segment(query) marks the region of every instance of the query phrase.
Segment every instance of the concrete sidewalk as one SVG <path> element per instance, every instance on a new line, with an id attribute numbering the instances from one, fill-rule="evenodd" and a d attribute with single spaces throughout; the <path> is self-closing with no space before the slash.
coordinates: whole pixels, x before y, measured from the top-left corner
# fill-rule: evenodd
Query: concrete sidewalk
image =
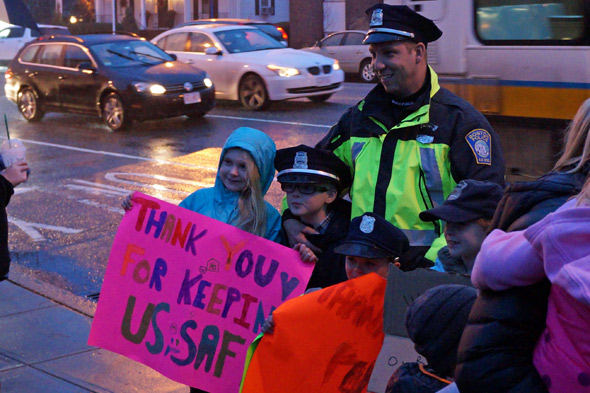
<path id="1" fill-rule="evenodd" d="M 168 379 L 146 366 L 106 350 L 86 345 L 96 305 L 93 301 L 79 297 L 32 278 L 25 268 L 12 264 L 9 280 L 0 282 L 0 393 L 19 393 L 122 392 L 162 392 L 189 393 L 189 388 Z"/>

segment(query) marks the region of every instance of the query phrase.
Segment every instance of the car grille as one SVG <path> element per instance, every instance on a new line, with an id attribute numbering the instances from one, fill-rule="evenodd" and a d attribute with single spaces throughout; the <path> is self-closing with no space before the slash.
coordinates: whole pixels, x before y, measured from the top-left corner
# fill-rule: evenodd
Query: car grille
<path id="1" fill-rule="evenodd" d="M 317 87 L 307 87 L 295 88 L 287 89 L 287 92 L 293 94 L 301 94 L 317 92 L 326 91 L 332 90 L 337 88 L 340 87 L 341 83 L 335 83 L 330 85 Z"/>
<path id="2" fill-rule="evenodd" d="M 310 74 L 315 75 L 319 75 L 322 71 L 324 74 L 328 74 L 332 72 L 332 66 L 330 65 L 324 65 L 320 67 L 318 66 L 309 67 L 308 69 L 307 69 Z"/>
<path id="3" fill-rule="evenodd" d="M 186 92 L 185 88 L 184 87 L 184 82 L 180 84 L 169 85 L 163 86 L 165 87 L 167 92 L 171 93 L 180 92 Z M 193 88 L 191 91 L 199 90 L 204 88 L 206 87 L 203 81 L 191 81 Z"/>

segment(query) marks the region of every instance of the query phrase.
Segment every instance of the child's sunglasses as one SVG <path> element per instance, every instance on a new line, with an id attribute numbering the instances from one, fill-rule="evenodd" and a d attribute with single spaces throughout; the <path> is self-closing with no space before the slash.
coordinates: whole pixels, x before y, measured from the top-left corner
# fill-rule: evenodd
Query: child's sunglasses
<path id="1" fill-rule="evenodd" d="M 281 184 L 281 188 L 284 192 L 289 193 L 295 192 L 296 188 L 302 195 L 311 195 L 317 193 L 326 192 L 330 189 L 322 185 L 306 184 L 282 183 Z"/>

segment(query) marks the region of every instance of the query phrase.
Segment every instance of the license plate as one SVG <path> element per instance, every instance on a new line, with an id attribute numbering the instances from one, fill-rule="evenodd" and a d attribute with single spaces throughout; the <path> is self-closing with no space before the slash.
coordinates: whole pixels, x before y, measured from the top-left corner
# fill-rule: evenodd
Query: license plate
<path id="1" fill-rule="evenodd" d="M 183 98 L 185 104 L 192 104 L 201 102 L 201 97 L 199 92 L 194 92 L 192 93 L 188 93 L 184 94 Z"/>
<path id="2" fill-rule="evenodd" d="M 321 77 L 317 77 L 317 86 L 324 86 L 329 84 L 329 77 L 325 76 Z"/>

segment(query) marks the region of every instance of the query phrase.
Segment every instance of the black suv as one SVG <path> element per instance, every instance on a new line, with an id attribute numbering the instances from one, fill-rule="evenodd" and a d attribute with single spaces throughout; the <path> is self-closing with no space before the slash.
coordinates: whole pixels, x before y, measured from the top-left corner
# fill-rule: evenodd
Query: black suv
<path id="1" fill-rule="evenodd" d="M 27 43 L 10 63 L 5 74 L 5 89 L 6 97 L 17 104 L 22 115 L 27 121 L 39 121 L 47 111 L 99 114 L 110 129 L 116 131 L 128 127 L 133 120 L 144 120 L 184 115 L 193 118 L 203 117 L 215 104 L 213 83 L 204 71 L 179 61 L 146 40 L 126 35 L 99 35 L 43 37 Z"/>

